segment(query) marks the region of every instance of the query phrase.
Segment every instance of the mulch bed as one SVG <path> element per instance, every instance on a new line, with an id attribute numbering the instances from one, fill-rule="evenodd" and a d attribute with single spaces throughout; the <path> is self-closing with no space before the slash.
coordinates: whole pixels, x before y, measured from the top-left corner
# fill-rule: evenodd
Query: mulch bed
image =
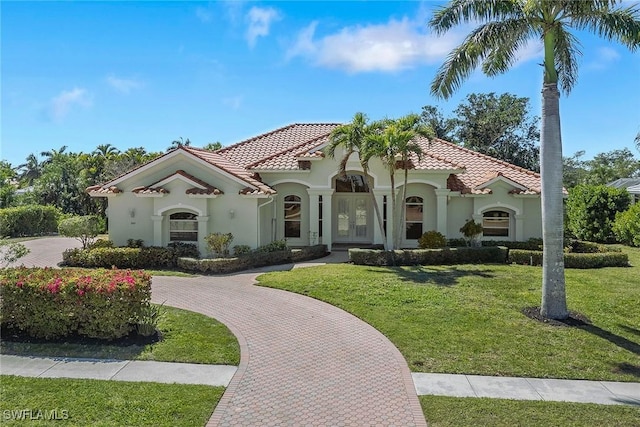
<path id="1" fill-rule="evenodd" d="M 61 344 L 65 343 L 72 344 L 95 345 L 106 345 L 122 347 L 133 346 L 143 346 L 161 341 L 162 337 L 161 332 L 157 330 L 152 336 L 144 336 L 140 335 L 134 330 L 128 335 L 118 339 L 112 340 L 106 340 L 93 338 L 77 335 L 70 335 L 62 338 L 54 339 L 34 338 L 21 331 L 12 329 L 2 326 L 0 329 L 0 339 L 3 341 L 39 344 Z"/>
<path id="2" fill-rule="evenodd" d="M 592 324 L 589 318 L 582 314 L 574 311 L 569 311 L 569 318 L 562 320 L 557 320 L 544 317 L 540 314 L 540 308 L 538 305 L 533 307 L 525 307 L 522 311 L 523 314 L 528 317 L 539 322 L 553 326 L 564 327 L 581 327 Z"/>

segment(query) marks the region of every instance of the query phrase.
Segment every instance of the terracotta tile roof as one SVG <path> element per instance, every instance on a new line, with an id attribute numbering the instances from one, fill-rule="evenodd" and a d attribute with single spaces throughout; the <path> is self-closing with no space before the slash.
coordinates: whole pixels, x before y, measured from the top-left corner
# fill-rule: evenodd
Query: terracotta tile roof
<path id="1" fill-rule="evenodd" d="M 221 149 L 216 151 L 216 153 L 241 166 L 246 167 L 251 164 L 258 163 L 278 153 L 287 151 L 293 147 L 305 144 L 312 140 L 321 136 L 327 134 L 341 124 L 333 123 L 326 123 L 308 124 L 292 124 Z"/>
<path id="2" fill-rule="evenodd" d="M 436 138 L 427 149 L 427 153 L 436 155 L 453 163 L 464 166 L 466 172 L 457 174 L 454 179 L 450 176 L 448 180 L 448 188 L 454 191 L 460 191 L 464 193 L 479 193 L 477 187 L 498 176 L 502 176 L 536 194 L 540 194 L 541 183 L 539 174 L 494 158 Z"/>
<path id="3" fill-rule="evenodd" d="M 248 184 L 252 192 L 255 190 L 259 193 L 252 193 L 255 194 L 274 194 L 277 192 L 267 185 L 257 180 L 253 174 L 243 167 L 222 156 L 219 151 L 213 152 L 212 151 L 182 146 L 184 147 L 177 148 L 184 150 L 232 175 Z M 240 194 L 248 194 L 241 191 Z"/>
<path id="4" fill-rule="evenodd" d="M 132 192 L 136 194 L 168 194 L 171 193 L 167 190 L 161 187 L 140 186 L 132 189 Z"/>
<path id="5" fill-rule="evenodd" d="M 247 165 L 247 169 L 258 170 L 294 170 L 301 169 L 298 161 L 313 158 L 322 157 L 323 155 L 321 150 L 314 151 L 314 149 L 329 141 L 330 131 L 326 133 L 310 140 L 293 146 L 251 164 Z"/>
<path id="6" fill-rule="evenodd" d="M 122 193 L 122 190 L 115 186 L 112 186 L 104 188 L 100 185 L 89 186 L 85 191 L 88 193 L 96 195 L 101 194 L 115 194 Z"/>
<path id="7" fill-rule="evenodd" d="M 213 194 L 217 195 L 219 194 L 223 194 L 223 192 L 217 188 L 198 178 L 182 170 L 178 170 L 170 175 L 168 175 L 152 184 L 148 187 L 154 187 L 158 184 L 176 175 L 180 175 L 197 184 L 206 188 L 202 188 L 196 187 L 190 188 L 185 191 L 186 194 L 207 194 L 205 195 Z"/>

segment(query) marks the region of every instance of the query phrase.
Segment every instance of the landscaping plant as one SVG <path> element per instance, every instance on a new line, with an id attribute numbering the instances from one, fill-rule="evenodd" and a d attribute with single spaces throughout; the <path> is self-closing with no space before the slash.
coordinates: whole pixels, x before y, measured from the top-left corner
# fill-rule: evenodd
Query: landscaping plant
<path id="1" fill-rule="evenodd" d="M 83 249 L 89 248 L 93 242 L 95 238 L 99 233 L 99 221 L 98 217 L 91 215 L 86 216 L 76 216 L 65 219 L 60 222 L 58 226 L 58 230 L 61 235 L 75 238 L 81 242 Z"/>

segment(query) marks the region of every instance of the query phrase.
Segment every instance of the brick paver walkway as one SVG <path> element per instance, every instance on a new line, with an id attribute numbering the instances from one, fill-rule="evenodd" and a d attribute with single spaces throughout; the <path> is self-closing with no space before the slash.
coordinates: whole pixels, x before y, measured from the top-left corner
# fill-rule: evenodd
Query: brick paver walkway
<path id="1" fill-rule="evenodd" d="M 300 295 L 252 285 L 259 271 L 225 276 L 187 278 L 153 277 L 153 301 L 202 313 L 225 323 L 238 338 L 241 348 L 241 360 L 238 370 L 209 421 L 208 426 L 287 426 L 426 426 L 409 369 L 399 351 L 378 331 L 350 314 L 328 304 Z M 79 241 L 62 238 L 48 238 L 24 242 L 33 252 L 16 263 L 28 266 L 54 266 L 62 260 L 61 254 L 64 249 L 79 246 Z"/>
<path id="2" fill-rule="evenodd" d="M 153 300 L 212 316 L 229 326 L 239 339 L 242 353 L 240 366 L 207 426 L 257 425 L 326 426 L 426 426 L 408 367 L 398 350 L 378 331 L 355 317 L 335 307 L 307 297 L 282 291 L 253 286 L 257 273 L 246 273 L 229 276 L 190 278 L 153 277 Z"/>

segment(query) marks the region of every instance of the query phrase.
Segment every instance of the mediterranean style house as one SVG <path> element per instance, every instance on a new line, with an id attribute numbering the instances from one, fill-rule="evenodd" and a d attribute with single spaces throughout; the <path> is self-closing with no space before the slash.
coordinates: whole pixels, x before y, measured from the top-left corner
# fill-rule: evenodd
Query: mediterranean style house
<path id="1" fill-rule="evenodd" d="M 143 239 L 146 245 L 164 246 L 175 241 L 198 243 L 201 253 L 207 253 L 204 237 L 212 232 L 233 233 L 233 245 L 247 245 L 253 248 L 284 238 L 290 246 L 304 246 L 322 243 L 330 250 L 335 244 L 364 245 L 391 243 L 391 195 L 394 190 L 400 199 L 404 182 L 404 170 L 396 172 L 396 188 L 391 188 L 389 172 L 378 159 L 370 162 L 371 188 L 365 182 L 356 152 L 346 164 L 346 176 L 338 174 L 339 162 L 344 153 L 337 149 L 335 160 L 324 155 L 323 148 L 329 144 L 330 132 L 340 124 L 293 124 L 215 151 L 181 146 L 106 183 L 87 188 L 91 197 L 108 197 L 109 237 L 118 245 L 125 245 L 128 239 Z M 449 238 L 461 238 L 460 227 L 471 218 L 484 226 L 483 238 L 516 241 L 541 236 L 540 176 L 536 173 L 438 139 L 431 141 L 419 138 L 415 141 L 423 148 L 423 156 L 411 158 L 408 176 L 405 222 L 402 228 L 402 247 L 416 247 L 418 238 L 426 231 L 437 230 Z M 384 225 L 382 231 L 375 216 L 372 199 L 380 207 Z"/>

